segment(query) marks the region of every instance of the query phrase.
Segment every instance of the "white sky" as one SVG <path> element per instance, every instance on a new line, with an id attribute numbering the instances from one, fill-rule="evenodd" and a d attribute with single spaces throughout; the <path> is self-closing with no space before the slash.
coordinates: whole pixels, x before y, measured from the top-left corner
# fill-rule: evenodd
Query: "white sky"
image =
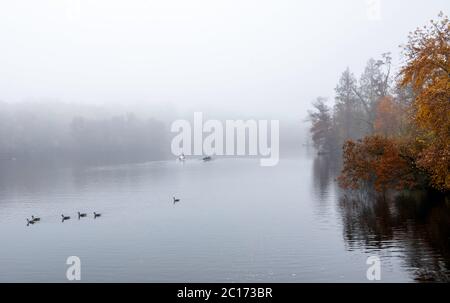
<path id="1" fill-rule="evenodd" d="M 368 19 L 366 0 L 319 1 L 281 0 L 238 0 L 162 0 L 156 1 L 146 0 L 0 0 L 0 100 L 14 102 L 30 98 L 37 99 L 49 98 L 73 102 L 117 103 L 138 102 L 145 104 L 169 103 L 179 110 L 200 110 L 207 106 L 219 110 L 270 112 L 291 116 L 303 116 L 312 99 L 320 95 L 331 97 L 340 73 L 348 66 L 358 75 L 369 58 L 391 50 L 396 60 L 400 50 L 398 45 L 405 42 L 408 32 L 436 17 L 440 10 L 449 13 L 450 0 L 381 0 L 380 21 Z"/>

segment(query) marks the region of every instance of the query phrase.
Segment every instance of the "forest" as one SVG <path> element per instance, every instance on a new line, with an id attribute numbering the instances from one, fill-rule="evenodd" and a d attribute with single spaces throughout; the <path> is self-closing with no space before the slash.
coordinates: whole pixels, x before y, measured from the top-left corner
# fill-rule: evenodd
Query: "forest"
<path id="1" fill-rule="evenodd" d="M 111 112 L 106 106 L 84 105 L 46 101 L 39 102 L 0 103 L 0 164 L 13 161 L 22 162 L 76 161 L 87 162 L 124 162 L 162 159 L 165 155 L 164 146 L 168 145 L 167 125 L 163 122 L 153 118 L 128 112 Z"/>
<path id="2" fill-rule="evenodd" d="M 450 19 L 441 12 L 436 20 L 431 20 L 429 24 L 419 28 L 409 34 L 406 44 L 401 46 L 402 64 L 394 74 L 391 53 L 382 54 L 380 59 L 369 59 L 362 74 L 358 78 L 347 68 L 342 74 L 335 89 L 335 101 L 332 107 L 327 104 L 326 98 L 320 97 L 313 102 L 313 108 L 309 113 L 311 124 L 310 130 L 314 144 L 320 154 L 332 154 L 342 156 L 343 168 L 338 179 L 340 186 L 346 189 L 357 189 L 370 185 L 380 193 L 390 189 L 405 190 L 420 188 L 430 188 L 443 192 L 450 192 Z"/>

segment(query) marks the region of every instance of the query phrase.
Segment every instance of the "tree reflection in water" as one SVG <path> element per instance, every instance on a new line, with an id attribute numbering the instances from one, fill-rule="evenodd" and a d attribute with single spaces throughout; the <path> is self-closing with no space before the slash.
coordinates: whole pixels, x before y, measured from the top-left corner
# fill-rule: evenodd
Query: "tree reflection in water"
<path id="1" fill-rule="evenodd" d="M 434 193 L 427 193 L 419 192 L 399 194 L 395 196 L 383 196 L 377 195 L 369 190 L 356 192 L 343 194 L 339 201 L 339 206 L 342 216 L 344 237 L 349 250 L 360 249 L 376 249 L 376 250 L 393 248 L 401 252 L 408 267 L 413 269 L 413 278 L 417 281 L 450 281 L 450 198 Z"/>

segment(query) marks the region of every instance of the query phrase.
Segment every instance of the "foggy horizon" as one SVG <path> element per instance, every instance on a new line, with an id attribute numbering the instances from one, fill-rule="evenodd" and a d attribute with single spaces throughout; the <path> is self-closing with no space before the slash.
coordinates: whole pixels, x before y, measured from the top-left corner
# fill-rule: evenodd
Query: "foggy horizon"
<path id="1" fill-rule="evenodd" d="M 382 53 L 392 52 L 394 70 L 399 66 L 400 45 L 406 42 L 407 33 L 436 16 L 446 6 L 444 1 L 408 1 L 408 7 L 401 1 L 382 1 L 380 20 L 369 20 L 366 1 L 352 1 L 343 5 L 334 1 L 283 1 L 281 5 L 268 1 L 224 2 L 200 1 L 167 1 L 156 3 L 145 1 L 71 1 L 17 1 L 0 4 L 0 34 L 2 41 L 0 52 L 0 101 L 11 103 L 49 101 L 76 104 L 92 104 L 132 111 L 146 108 L 175 113 L 185 116 L 195 111 L 210 112 L 214 116 L 238 113 L 249 116 L 266 116 L 298 121 L 304 119 L 312 101 L 318 96 L 325 96 L 332 104 L 337 80 L 347 66 L 358 77 L 369 58 L 379 58 Z"/>

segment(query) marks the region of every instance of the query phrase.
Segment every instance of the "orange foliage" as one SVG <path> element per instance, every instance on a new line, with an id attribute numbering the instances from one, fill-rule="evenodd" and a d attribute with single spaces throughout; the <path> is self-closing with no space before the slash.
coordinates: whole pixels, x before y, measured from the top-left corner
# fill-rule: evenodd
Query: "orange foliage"
<path id="1" fill-rule="evenodd" d="M 380 192 L 389 189 L 399 189 L 411 188 L 417 184 L 415 174 L 411 164 L 406 157 L 401 156 L 397 141 L 376 135 L 366 137 L 362 140 L 356 142 L 352 141 L 347 141 L 344 146 L 344 167 L 341 174 L 338 179 L 340 186 L 349 189 L 357 189 L 364 184 L 373 184 L 376 190 Z"/>
<path id="2" fill-rule="evenodd" d="M 394 99 L 390 96 L 385 96 L 378 102 L 376 110 L 376 114 L 374 124 L 374 130 L 376 134 L 380 134 L 386 136 L 391 136 L 400 135 L 402 130 L 402 126 L 404 118 L 405 109 L 400 106 L 400 104 L 395 103 Z"/>
<path id="3" fill-rule="evenodd" d="M 416 161 L 417 165 L 429 174 L 432 186 L 440 190 L 446 191 L 450 190 L 450 21 L 440 13 L 441 21 L 431 21 L 431 26 L 418 29 L 409 36 L 409 41 L 405 48 L 406 65 L 401 69 L 401 86 L 412 85 L 416 95 L 413 105 L 415 122 L 423 133 L 416 139 L 425 147 L 418 153 Z"/>

